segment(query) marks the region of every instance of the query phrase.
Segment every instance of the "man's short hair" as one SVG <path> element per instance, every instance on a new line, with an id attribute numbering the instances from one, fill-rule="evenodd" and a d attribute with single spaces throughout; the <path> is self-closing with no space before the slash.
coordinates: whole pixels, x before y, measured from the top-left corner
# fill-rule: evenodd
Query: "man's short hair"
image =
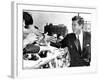
<path id="1" fill-rule="evenodd" d="M 80 25 L 84 25 L 84 19 L 80 16 L 74 16 L 72 19 L 72 21 L 78 21 L 79 26 Z"/>

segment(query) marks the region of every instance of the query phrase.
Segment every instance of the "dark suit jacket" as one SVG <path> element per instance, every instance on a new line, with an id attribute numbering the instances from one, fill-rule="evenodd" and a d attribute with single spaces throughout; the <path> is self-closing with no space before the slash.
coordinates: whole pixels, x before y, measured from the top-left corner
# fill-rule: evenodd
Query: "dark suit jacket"
<path id="1" fill-rule="evenodd" d="M 89 66 L 90 65 L 91 55 L 91 37 L 90 33 L 86 32 L 84 32 L 83 35 L 83 50 L 81 50 L 81 52 L 78 51 L 75 43 L 76 39 L 76 37 L 74 33 L 68 34 L 60 43 L 61 45 L 59 46 L 63 47 L 61 48 L 68 47 L 70 54 L 71 62 L 70 60 L 70 65 L 71 67 L 78 66 Z M 88 61 L 85 61 L 85 59 L 88 59 Z"/>

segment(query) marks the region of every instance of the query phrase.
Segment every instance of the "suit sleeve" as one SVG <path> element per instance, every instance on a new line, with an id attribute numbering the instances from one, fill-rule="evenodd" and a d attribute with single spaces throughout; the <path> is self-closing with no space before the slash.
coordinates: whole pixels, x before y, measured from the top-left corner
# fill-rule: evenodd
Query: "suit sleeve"
<path id="1" fill-rule="evenodd" d="M 67 35 L 60 43 L 61 44 L 61 48 L 69 47 L 68 46 L 69 40 L 67 39 L 69 39 Z"/>
<path id="2" fill-rule="evenodd" d="M 69 39 L 67 35 L 63 40 L 58 43 L 51 43 L 51 47 L 52 46 L 59 48 L 61 47 L 62 48 L 68 47 L 69 40 L 67 39 Z"/>

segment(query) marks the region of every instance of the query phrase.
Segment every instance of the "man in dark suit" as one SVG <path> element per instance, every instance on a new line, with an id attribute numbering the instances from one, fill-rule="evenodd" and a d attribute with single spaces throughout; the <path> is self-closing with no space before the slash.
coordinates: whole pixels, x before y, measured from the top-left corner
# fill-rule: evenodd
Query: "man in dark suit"
<path id="1" fill-rule="evenodd" d="M 70 67 L 85 66 L 89 66 L 90 65 L 91 57 L 91 36 L 89 32 L 84 32 L 83 29 L 84 23 L 84 19 L 82 17 L 78 16 L 74 16 L 72 19 L 72 27 L 73 33 L 68 34 L 60 43 L 61 43 L 61 47 L 63 48 L 68 47 L 68 48 L 70 55 L 70 60 L 71 58 L 70 63 Z"/>

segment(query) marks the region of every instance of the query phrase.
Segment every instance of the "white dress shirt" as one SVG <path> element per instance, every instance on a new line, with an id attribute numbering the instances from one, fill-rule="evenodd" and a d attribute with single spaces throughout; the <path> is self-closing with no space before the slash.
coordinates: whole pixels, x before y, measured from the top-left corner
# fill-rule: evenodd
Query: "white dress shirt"
<path id="1" fill-rule="evenodd" d="M 81 50 L 83 50 L 83 32 L 81 31 L 82 32 L 78 35 L 80 36 L 76 35 L 76 36 L 79 40 L 80 42 Z"/>

